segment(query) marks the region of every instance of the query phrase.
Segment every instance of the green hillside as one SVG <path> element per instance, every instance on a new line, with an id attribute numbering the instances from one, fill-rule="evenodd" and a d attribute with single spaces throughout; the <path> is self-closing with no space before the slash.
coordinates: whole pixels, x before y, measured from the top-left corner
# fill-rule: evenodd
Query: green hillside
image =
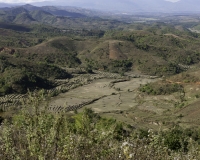
<path id="1" fill-rule="evenodd" d="M 53 15 L 47 12 L 38 10 L 34 10 L 36 11 L 31 11 L 30 14 L 32 17 L 38 21 L 47 22 L 51 21 L 51 20 L 53 16 Z"/>
<path id="2" fill-rule="evenodd" d="M 18 14 L 15 18 L 13 22 L 17 24 L 32 24 L 37 23 L 35 19 L 33 18 L 32 17 L 32 16 L 27 13 L 23 12 L 25 13 Z"/>
<path id="3" fill-rule="evenodd" d="M 49 89 L 55 86 L 53 84 L 51 81 L 56 78 L 60 79 L 65 78 L 69 78 L 72 76 L 65 71 L 53 65 L 50 65 L 46 63 L 42 63 L 31 61 L 29 61 L 23 58 L 17 58 L 17 57 L 13 55 L 9 55 L 9 54 L 5 52 L 1 52 L 0 57 L 0 66 L 1 70 L 0 77 L 0 94 L 1 96 L 6 94 L 13 93 L 25 93 L 29 90 L 42 89 Z"/>
<path id="4" fill-rule="evenodd" d="M 1 33 L 0 44 L 2 48 L 7 46 L 8 50 L 4 49 L 5 54 L 14 54 L 11 56 L 21 59 L 38 63 L 42 62 L 43 63 L 65 67 L 80 67 L 105 71 L 123 73 L 129 71 L 138 71 L 143 74 L 147 74 L 161 76 L 167 76 L 179 73 L 185 70 L 184 66 L 193 65 L 199 63 L 200 57 L 199 46 L 200 42 L 198 36 L 192 34 L 187 31 L 182 31 L 171 25 L 167 25 L 163 23 L 157 23 L 149 25 L 140 25 L 143 29 L 138 30 L 138 24 L 130 25 L 128 30 L 125 23 L 123 31 L 115 30 L 107 30 L 103 31 L 99 30 L 64 30 L 48 26 L 40 25 L 35 25 L 31 26 L 25 25 L 17 25 L 9 23 L 1 23 L 0 26 L 5 29 L 0 29 Z M 51 14 L 41 11 L 32 11 L 35 17 L 35 19 L 40 17 L 45 21 L 46 14 L 51 18 Z M 22 13 L 16 20 L 26 22 L 27 18 L 26 13 Z M 31 17 L 29 20 L 35 22 Z M 99 24 L 103 23 L 100 19 Z M 13 49 L 14 53 L 10 53 Z"/>

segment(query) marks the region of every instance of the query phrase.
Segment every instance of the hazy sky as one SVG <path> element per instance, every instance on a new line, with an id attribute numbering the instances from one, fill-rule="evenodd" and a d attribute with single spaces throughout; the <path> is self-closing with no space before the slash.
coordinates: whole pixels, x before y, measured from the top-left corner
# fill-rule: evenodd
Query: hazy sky
<path id="1" fill-rule="evenodd" d="M 188 12 L 196 12 L 200 13 L 200 0 L 0 0 L 0 3 L 13 3 L 18 4 L 16 3 L 27 4 L 32 4 L 36 6 L 73 6 L 85 8 L 90 9 L 95 9 L 105 11 L 117 11 L 125 13 L 128 12 L 158 12 L 170 13 L 175 12 L 179 12 L 183 13 Z"/>
<path id="2" fill-rule="evenodd" d="M 5 3 L 26 3 L 39 2 L 46 1 L 44 0 L 0 0 L 0 2 Z M 50 1 L 54 1 L 52 0 L 47 0 Z"/>
<path id="3" fill-rule="evenodd" d="M 0 2 L 7 3 L 28 3 L 37 2 L 50 1 L 54 1 L 58 2 L 63 0 L 0 0 Z M 174 2 L 181 1 L 179 0 L 166 0 L 164 1 L 169 1 Z M 72 2 L 74 1 L 78 1 L 76 0 L 67 0 Z M 83 1 L 85 0 L 81 0 Z M 151 0 L 147 0 L 149 1 Z"/>

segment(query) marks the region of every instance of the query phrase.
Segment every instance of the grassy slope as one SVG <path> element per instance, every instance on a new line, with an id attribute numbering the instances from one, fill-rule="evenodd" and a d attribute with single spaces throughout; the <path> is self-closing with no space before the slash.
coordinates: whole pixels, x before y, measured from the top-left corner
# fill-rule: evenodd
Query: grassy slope
<path id="1" fill-rule="evenodd" d="M 156 83 L 150 83 L 141 86 L 139 94 L 142 95 L 142 99 L 138 96 L 139 103 L 140 101 L 139 107 L 126 113 L 130 115 L 128 115 L 128 120 L 133 117 L 140 117 L 141 121 L 137 123 L 148 128 L 147 123 L 155 125 L 154 127 L 156 128 L 157 122 L 162 123 L 162 126 L 168 128 L 176 124 L 180 125 L 187 128 L 190 127 L 198 127 L 200 120 L 199 112 L 200 112 L 198 105 L 200 102 L 200 91 L 199 89 L 200 85 L 199 80 L 200 82 L 200 73 L 199 68 L 193 68 L 185 72 L 166 78 L 161 81 L 157 81 Z M 160 111 L 159 110 L 164 111 L 161 113 L 156 113 Z M 145 106 L 152 106 L 149 108 Z"/>
<path id="2" fill-rule="evenodd" d="M 167 75 L 179 73 L 181 71 L 177 64 L 191 65 L 199 62 L 199 53 L 198 49 L 199 43 L 199 39 L 187 34 L 187 32 L 179 32 L 175 29 L 168 33 L 165 28 L 159 30 L 165 33 L 154 33 L 150 27 L 147 31 L 107 31 L 102 38 L 92 37 L 77 37 L 71 38 L 66 36 L 51 38 L 53 35 L 48 36 L 48 32 L 44 32 L 41 36 L 35 33 L 35 37 L 33 33 L 26 33 L 16 40 L 18 43 L 11 42 L 10 36 L 9 38 L 10 33 L 6 34 L 4 39 L 1 39 L 0 44 L 9 46 L 13 44 L 17 47 L 21 45 L 25 49 L 16 49 L 19 57 L 22 56 L 35 61 L 45 61 L 49 63 L 55 63 L 61 65 L 67 65 L 72 67 L 81 64 L 77 57 L 79 57 L 82 62 L 83 66 L 89 65 L 93 68 L 99 69 L 106 68 L 111 71 L 113 70 L 113 61 L 131 60 L 133 64 L 133 68 L 136 68 L 140 70 L 144 73 L 149 73 L 153 75 Z M 13 40 L 14 37 L 20 37 L 18 33 L 14 33 L 10 31 L 13 35 Z M 59 36 L 62 33 L 56 33 L 54 34 Z M 177 34 L 173 33 L 177 31 Z"/>
<path id="3" fill-rule="evenodd" d="M 199 39 L 190 36 L 184 33 L 183 36 L 171 34 L 152 34 L 151 32 L 137 31 L 133 31 L 131 32 L 113 32 L 112 34 L 108 33 L 102 38 L 93 38 L 89 37 L 83 38 L 76 38 L 60 37 L 52 39 L 40 45 L 25 49 L 27 53 L 32 54 L 33 52 L 36 54 L 49 55 L 50 53 L 49 59 L 52 55 L 54 60 L 56 55 L 57 62 L 61 62 L 61 64 L 65 64 L 58 58 L 64 56 L 63 53 L 68 53 L 76 55 L 81 59 L 83 65 L 87 66 L 88 64 L 97 69 L 101 69 L 106 67 L 112 72 L 113 61 L 132 60 L 133 66 L 145 73 L 149 73 L 153 75 L 167 75 L 179 73 L 181 70 L 178 65 L 179 64 L 189 65 L 194 64 L 199 62 L 199 54 L 198 49 L 199 43 Z"/>

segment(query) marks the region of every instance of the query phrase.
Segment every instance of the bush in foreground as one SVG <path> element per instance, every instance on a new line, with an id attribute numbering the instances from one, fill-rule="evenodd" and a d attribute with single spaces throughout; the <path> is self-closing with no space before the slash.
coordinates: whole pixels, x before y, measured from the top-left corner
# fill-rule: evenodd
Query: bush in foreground
<path id="1" fill-rule="evenodd" d="M 195 140 L 198 140 L 198 133 L 195 138 L 190 137 L 192 134 L 185 134 L 184 130 L 180 128 L 175 128 L 171 130 L 163 132 L 155 133 L 151 130 L 134 130 L 130 127 L 113 119 L 106 119 L 101 117 L 90 109 L 85 109 L 82 113 L 72 114 L 52 114 L 47 112 L 39 107 L 44 96 L 40 96 L 38 97 L 31 97 L 24 108 L 10 120 L 5 120 L 1 126 L 0 137 L 0 158 L 3 160 L 17 159 L 28 160 L 44 160 L 46 159 L 51 160 L 55 159 L 64 160 L 68 159 L 71 160 L 88 160 L 100 159 L 104 160 L 115 159 L 140 159 L 153 160 L 164 159 L 168 160 L 175 159 L 197 159 L 200 157 L 199 146 Z"/>

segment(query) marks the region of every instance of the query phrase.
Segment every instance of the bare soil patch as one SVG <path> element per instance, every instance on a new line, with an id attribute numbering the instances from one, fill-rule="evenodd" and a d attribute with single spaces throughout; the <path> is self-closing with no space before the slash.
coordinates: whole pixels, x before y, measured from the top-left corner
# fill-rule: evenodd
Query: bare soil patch
<path id="1" fill-rule="evenodd" d="M 127 59 L 127 56 L 123 54 L 123 53 L 120 49 L 116 44 L 118 42 L 114 41 L 110 41 L 109 44 L 109 59 L 116 60 L 117 60 Z"/>

